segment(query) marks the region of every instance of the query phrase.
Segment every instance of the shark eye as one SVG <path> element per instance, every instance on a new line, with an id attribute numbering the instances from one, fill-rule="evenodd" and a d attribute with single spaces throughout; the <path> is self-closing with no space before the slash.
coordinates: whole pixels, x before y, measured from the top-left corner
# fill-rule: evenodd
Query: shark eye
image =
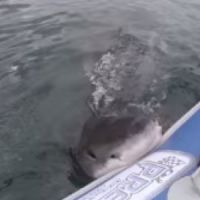
<path id="1" fill-rule="evenodd" d="M 95 159 L 96 159 L 96 156 L 93 151 L 89 150 L 87 150 L 87 154 L 90 158 Z"/>
<path id="2" fill-rule="evenodd" d="M 112 154 L 111 153 L 110 158 L 114 159 L 118 159 L 116 158 L 120 157 L 116 154 Z"/>

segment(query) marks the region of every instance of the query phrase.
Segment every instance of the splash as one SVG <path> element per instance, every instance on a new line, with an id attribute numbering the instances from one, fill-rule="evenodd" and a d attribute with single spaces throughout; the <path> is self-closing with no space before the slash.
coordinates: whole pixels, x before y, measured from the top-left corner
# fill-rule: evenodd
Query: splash
<path id="1" fill-rule="evenodd" d="M 87 75 L 93 87 L 93 91 L 91 95 L 90 107 L 95 111 L 104 115 L 108 114 L 111 115 L 116 115 L 123 112 L 131 107 L 135 107 L 140 108 L 144 110 L 147 109 L 151 112 L 153 112 L 153 109 L 160 106 L 159 101 L 166 98 L 166 94 L 160 91 L 159 91 L 161 79 L 160 73 L 158 69 L 157 69 L 154 52 L 152 49 L 145 45 L 138 39 L 131 35 L 125 34 L 127 35 L 120 35 L 117 40 L 116 44 L 115 44 L 106 52 L 102 56 L 97 62 L 92 70 L 88 71 Z"/>

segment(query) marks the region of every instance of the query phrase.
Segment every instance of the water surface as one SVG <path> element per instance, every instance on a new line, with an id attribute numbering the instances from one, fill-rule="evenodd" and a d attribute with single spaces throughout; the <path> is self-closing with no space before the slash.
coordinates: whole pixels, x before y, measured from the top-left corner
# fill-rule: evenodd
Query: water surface
<path id="1" fill-rule="evenodd" d="M 158 59 L 161 68 L 165 68 L 169 73 L 175 75 L 170 84 L 170 90 L 174 97 L 168 101 L 170 106 L 168 112 L 183 112 L 198 100 L 199 96 L 200 54 L 200 2 L 196 0 L 156 0 L 152 1 L 144 0 L 130 1 L 112 0 L 108 1 L 104 0 L 60 0 L 56 1 L 50 0 L 0 0 L 0 139 L 0 200 L 58 200 L 78 189 L 68 181 L 69 171 L 69 164 L 67 152 L 67 148 L 76 144 L 83 124 L 89 113 L 86 100 L 91 91 L 88 79 L 85 75 L 85 71 L 92 67 L 97 60 L 109 47 L 112 43 L 113 36 L 119 28 L 137 37 L 150 46 L 156 47 L 161 53 Z M 184 103 L 178 103 L 184 99 Z"/>

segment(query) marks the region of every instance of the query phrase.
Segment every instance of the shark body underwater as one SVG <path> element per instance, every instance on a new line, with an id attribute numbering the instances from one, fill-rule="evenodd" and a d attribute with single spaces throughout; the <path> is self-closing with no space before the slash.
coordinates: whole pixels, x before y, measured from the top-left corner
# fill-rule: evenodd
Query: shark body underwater
<path id="1" fill-rule="evenodd" d="M 81 169 L 89 178 L 96 179 L 116 169 L 129 166 L 133 164 L 157 146 L 162 139 L 164 133 L 174 121 L 178 119 L 191 105 L 195 103 L 195 98 L 186 105 L 184 110 L 174 113 L 170 117 L 168 110 L 167 103 L 172 101 L 170 90 L 169 80 L 173 79 L 173 77 L 166 75 L 166 71 L 159 67 L 158 56 L 160 56 L 159 52 L 145 44 L 135 37 L 129 34 L 120 34 L 117 38 L 113 46 L 101 56 L 92 70 L 90 70 L 87 74 L 93 87 L 93 91 L 89 101 L 89 105 L 92 111 L 91 117 L 85 122 L 79 142 L 77 146 L 73 151 L 73 156 Z"/>

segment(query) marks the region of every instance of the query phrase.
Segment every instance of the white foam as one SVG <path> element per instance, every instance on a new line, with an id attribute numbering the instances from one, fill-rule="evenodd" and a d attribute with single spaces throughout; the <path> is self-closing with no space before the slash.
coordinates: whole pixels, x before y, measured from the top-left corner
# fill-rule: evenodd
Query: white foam
<path id="1" fill-rule="evenodd" d="M 112 102 L 114 98 L 110 93 L 110 91 L 118 91 L 121 89 L 120 74 L 118 74 L 116 70 L 120 68 L 119 64 L 115 63 L 115 58 L 113 54 L 109 52 L 102 56 L 99 62 L 97 62 L 93 70 L 87 72 L 87 76 L 88 76 L 91 83 L 95 88 L 93 93 L 92 94 L 94 107 L 95 106 L 98 110 L 100 101 L 104 98 L 104 105 L 108 105 Z"/>
<path id="2" fill-rule="evenodd" d="M 19 66 L 17 65 L 12 65 L 10 68 L 9 72 L 16 72 L 19 68 Z"/>

